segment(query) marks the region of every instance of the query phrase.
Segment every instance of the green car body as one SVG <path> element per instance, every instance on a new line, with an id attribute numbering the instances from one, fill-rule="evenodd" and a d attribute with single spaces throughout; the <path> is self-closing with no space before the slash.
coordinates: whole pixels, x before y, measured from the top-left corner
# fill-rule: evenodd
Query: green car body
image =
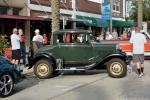
<path id="1" fill-rule="evenodd" d="M 83 70 L 100 69 L 103 65 L 103 67 L 106 66 L 107 68 L 107 64 L 114 59 L 120 60 L 123 62 L 124 67 L 123 71 L 127 71 L 126 70 L 126 66 L 128 62 L 128 59 L 125 53 L 121 51 L 119 46 L 116 44 L 110 44 L 98 42 L 95 42 L 92 40 L 91 31 L 83 30 L 60 30 L 55 32 L 54 31 L 53 40 L 53 44 L 42 47 L 35 52 L 31 62 L 30 64 L 31 68 L 34 64 L 35 68 L 35 74 L 40 78 L 47 78 L 51 76 L 56 70 Z M 44 61 L 43 60 L 43 59 L 48 61 L 49 64 L 50 62 L 51 68 L 52 70 L 51 74 L 45 77 L 38 74 L 39 73 L 43 70 L 47 70 L 47 67 L 43 67 L 42 65 L 39 66 L 42 62 L 39 63 L 40 60 Z M 118 75 L 120 76 L 114 75 L 115 76 L 111 75 L 109 76 L 116 77 L 124 77 L 126 72 L 124 72 L 124 75 Z M 82 37 L 82 41 L 79 42 L 79 41 L 78 37 Z"/>

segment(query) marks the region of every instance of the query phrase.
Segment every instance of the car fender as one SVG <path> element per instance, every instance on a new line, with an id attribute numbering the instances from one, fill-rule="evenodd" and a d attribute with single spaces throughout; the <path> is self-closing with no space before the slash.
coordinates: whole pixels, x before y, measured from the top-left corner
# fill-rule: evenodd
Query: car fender
<path id="1" fill-rule="evenodd" d="M 32 68 L 35 63 L 39 60 L 44 58 L 47 59 L 52 60 L 55 65 L 55 59 L 51 54 L 45 53 L 39 53 L 35 55 L 34 55 L 32 59 L 32 62 L 30 62 L 29 67 L 29 69 Z"/>
<path id="2" fill-rule="evenodd" d="M 97 64 L 100 65 L 98 64 L 103 65 L 107 64 L 108 61 L 114 58 L 119 58 L 125 61 L 127 65 L 129 63 L 128 58 L 124 53 L 125 52 L 116 53 L 118 52 L 108 55 L 101 60 L 101 61 Z"/>

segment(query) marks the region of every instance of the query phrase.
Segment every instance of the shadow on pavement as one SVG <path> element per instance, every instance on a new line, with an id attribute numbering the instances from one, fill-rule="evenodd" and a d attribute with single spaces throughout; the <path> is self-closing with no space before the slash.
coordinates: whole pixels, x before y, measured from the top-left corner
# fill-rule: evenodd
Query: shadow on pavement
<path id="1" fill-rule="evenodd" d="M 42 81 L 44 80 L 42 79 L 37 78 L 34 74 L 29 74 L 31 75 L 27 74 L 25 76 L 25 80 L 24 78 L 23 81 L 19 83 L 14 86 L 13 94 L 11 95 L 13 95 L 22 91 L 36 85 L 37 84 Z"/>

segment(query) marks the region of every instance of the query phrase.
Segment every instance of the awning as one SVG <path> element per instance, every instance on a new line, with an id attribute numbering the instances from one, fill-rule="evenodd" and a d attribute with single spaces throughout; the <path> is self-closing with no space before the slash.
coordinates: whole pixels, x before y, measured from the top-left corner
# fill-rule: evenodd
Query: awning
<path id="1" fill-rule="evenodd" d="M 82 25 L 89 26 L 102 27 L 108 27 L 108 22 L 105 20 L 100 19 L 92 17 L 80 16 L 76 16 L 76 17 L 78 21 L 76 21 L 77 23 L 77 25 Z"/>
<path id="2" fill-rule="evenodd" d="M 0 15 L 0 20 L 1 18 L 10 19 L 15 19 L 28 20 L 43 20 L 43 18 L 41 17 L 37 17 L 25 16 L 20 16 L 8 15 Z"/>
<path id="3" fill-rule="evenodd" d="M 95 19 L 91 17 L 81 16 L 77 16 L 76 18 L 80 20 L 84 20 L 82 21 L 77 22 L 77 24 L 82 24 L 88 26 L 96 26 L 97 22 L 96 24 L 96 19 Z"/>
<path id="4" fill-rule="evenodd" d="M 124 21 L 116 20 L 112 20 L 112 23 L 113 27 L 131 27 L 135 26 L 135 23 L 131 21 Z"/>

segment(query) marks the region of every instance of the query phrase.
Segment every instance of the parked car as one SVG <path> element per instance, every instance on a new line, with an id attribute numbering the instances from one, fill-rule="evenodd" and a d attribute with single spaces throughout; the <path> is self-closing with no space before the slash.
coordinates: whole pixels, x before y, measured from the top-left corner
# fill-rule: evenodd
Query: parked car
<path id="1" fill-rule="evenodd" d="M 21 73 L 15 69 L 15 66 L 6 58 L 2 56 L 0 56 L 0 96 L 2 97 L 6 97 L 10 95 L 11 94 L 14 87 L 14 83 L 15 84 L 21 81 L 22 80 L 21 75 Z"/>
<path id="2" fill-rule="evenodd" d="M 125 53 L 120 50 L 120 45 L 107 43 L 98 43 L 94 41 L 92 36 L 92 32 L 87 30 L 73 30 L 69 29 L 71 30 L 61 30 L 54 32 L 53 39 L 53 44 L 46 46 L 42 47 L 35 52 L 33 56 L 34 57 L 29 57 L 29 64 L 31 69 L 34 65 L 34 72 L 37 77 L 44 79 L 51 77 L 53 74 L 61 70 L 90 70 L 99 69 L 103 67 L 107 68 L 108 73 L 111 77 L 118 78 L 126 76 L 128 60 L 128 58 Z"/>
<path id="3" fill-rule="evenodd" d="M 122 48 L 122 51 L 126 52 L 126 54 L 130 57 L 132 57 L 133 54 L 132 53 L 133 48 L 131 42 L 130 44 L 129 39 L 125 40 L 104 40 L 100 42 L 103 43 L 107 43 L 116 44 L 120 44 Z M 150 35 L 146 32 L 144 32 L 145 37 L 146 35 L 147 43 L 145 45 L 145 53 L 144 56 L 145 54 L 145 59 L 150 59 Z"/>

